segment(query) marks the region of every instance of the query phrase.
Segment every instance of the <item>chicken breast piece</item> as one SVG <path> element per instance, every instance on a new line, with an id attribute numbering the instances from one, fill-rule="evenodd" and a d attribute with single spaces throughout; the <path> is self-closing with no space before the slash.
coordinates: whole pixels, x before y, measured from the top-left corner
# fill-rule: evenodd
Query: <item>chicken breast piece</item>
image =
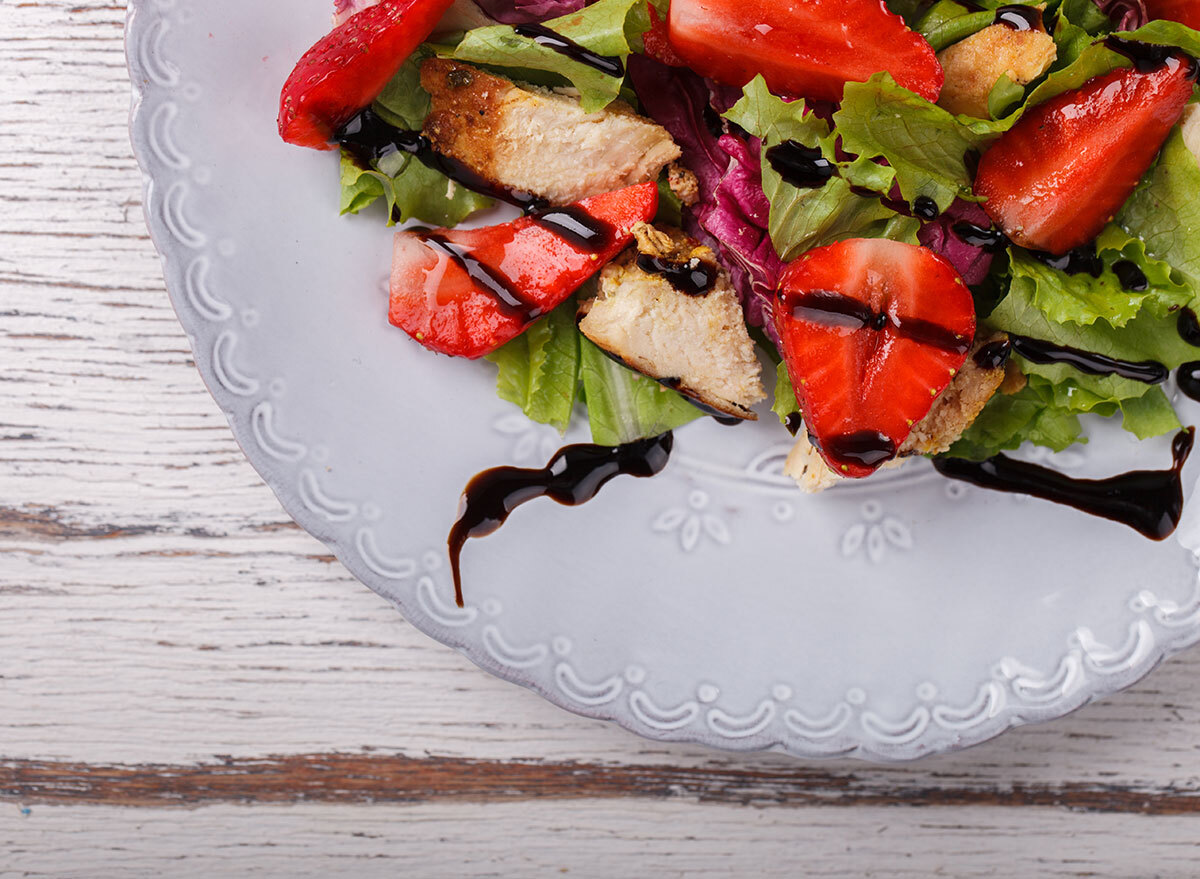
<path id="1" fill-rule="evenodd" d="M 532 193 L 560 205 L 656 178 L 664 167 L 682 155 L 666 129 L 636 114 L 629 105 L 617 100 L 602 112 L 584 113 L 577 98 L 566 91 L 520 86 L 507 79 L 449 59 L 430 59 L 421 66 L 421 82 L 432 98 L 432 109 L 422 129 L 437 151 L 459 161 L 492 183 Z"/>
<path id="2" fill-rule="evenodd" d="M 736 419 L 756 420 L 750 406 L 766 398 L 758 362 L 738 298 L 726 271 L 717 264 L 714 253 L 679 232 L 666 233 L 644 223 L 633 229 L 638 243 L 601 271 L 598 296 L 581 304 L 580 331 L 599 347 L 641 373 L 670 386 L 705 407 Z M 639 269 L 638 258 L 642 255 L 692 270 L 701 269 L 713 279 L 707 292 L 692 296 L 675 288 L 664 274 Z"/>
<path id="3" fill-rule="evenodd" d="M 1052 37 L 1043 30 L 1016 30 L 1001 24 L 993 24 L 943 50 L 937 57 L 945 72 L 945 83 L 937 103 L 950 112 L 986 119 L 990 117 L 988 106 L 989 95 L 1000 77 L 1005 74 L 1018 85 L 1026 85 L 1048 70 L 1056 57 L 1056 48 Z"/>
<path id="4" fill-rule="evenodd" d="M 1006 380 L 1006 365 L 988 369 L 978 364 L 972 355 L 985 345 L 1004 338 L 1002 334 L 993 334 L 986 337 L 978 338 L 962 367 L 935 401 L 927 415 L 916 424 L 900 448 L 897 458 L 883 466 L 898 466 L 906 456 L 939 454 L 948 450 L 977 417 L 986 404 Z M 830 467 L 815 448 L 802 428 L 786 461 L 783 472 L 797 481 L 801 489 L 807 493 L 816 493 L 832 486 L 843 478 Z"/>

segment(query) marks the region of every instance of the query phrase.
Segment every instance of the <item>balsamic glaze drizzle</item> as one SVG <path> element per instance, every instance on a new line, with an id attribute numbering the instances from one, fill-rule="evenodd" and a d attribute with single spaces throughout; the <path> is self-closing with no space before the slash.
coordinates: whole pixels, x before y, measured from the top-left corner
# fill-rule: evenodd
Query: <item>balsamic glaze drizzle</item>
<path id="1" fill-rule="evenodd" d="M 673 434 L 668 432 L 658 436 L 615 447 L 584 444 L 566 446 L 556 453 L 544 469 L 499 467 L 483 471 L 470 480 L 461 497 L 458 516 L 449 533 L 447 542 L 458 607 L 464 606 L 460 566 L 461 553 L 467 539 L 483 537 L 498 530 L 515 508 L 535 498 L 548 497 L 563 505 L 576 506 L 593 498 L 606 483 L 618 475 L 649 477 L 656 475 L 666 466 L 673 446 Z"/>
<path id="2" fill-rule="evenodd" d="M 529 38 L 538 44 L 559 53 L 570 59 L 591 67 L 606 75 L 616 78 L 624 78 L 625 69 L 620 57 L 600 55 L 580 45 L 574 41 L 540 24 L 530 23 L 515 26 L 514 30 L 517 35 Z"/>
<path id="3" fill-rule="evenodd" d="M 993 23 L 1003 25 L 1013 30 L 1022 31 L 1040 30 L 1042 26 L 1042 11 L 1034 7 L 1015 5 L 1008 5 L 997 8 Z"/>
<path id="4" fill-rule="evenodd" d="M 983 250 L 990 253 L 996 253 L 1006 248 L 1010 242 L 1003 232 L 965 221 L 957 221 L 951 228 L 953 234 L 966 244 Z"/>
<path id="5" fill-rule="evenodd" d="M 1176 373 L 1176 382 L 1180 391 L 1192 400 L 1200 401 L 1200 361 L 1190 361 L 1180 365 Z"/>
<path id="6" fill-rule="evenodd" d="M 1073 478 L 1041 466 L 1013 459 L 1001 454 L 978 463 L 958 458 L 934 458 L 934 467 L 945 476 L 989 489 L 1024 494 L 1073 507 L 1077 510 L 1124 524 L 1155 540 L 1165 539 L 1175 530 L 1182 514 L 1183 498 L 1181 479 L 1182 469 L 1193 447 L 1195 428 L 1189 427 L 1176 435 L 1172 444 L 1173 466 L 1167 471 L 1133 471 L 1104 479 L 1083 479 Z"/>
<path id="7" fill-rule="evenodd" d="M 825 326 L 850 330 L 870 329 L 881 331 L 890 326 L 897 335 L 961 355 L 969 350 L 972 340 L 930 321 L 875 312 L 866 304 L 846 295 L 831 291 L 816 291 L 796 297 L 781 296 L 784 306 L 790 307 L 793 318 Z"/>
<path id="8" fill-rule="evenodd" d="M 1149 287 L 1149 281 L 1143 271 L 1133 262 L 1129 260 L 1119 260 L 1112 266 L 1112 270 L 1120 282 L 1123 289 L 1134 292 L 1145 292 Z"/>
<path id="9" fill-rule="evenodd" d="M 1185 53 L 1178 47 L 1152 44 L 1122 38 L 1110 35 L 1104 42 L 1105 47 L 1128 58 L 1133 64 L 1133 68 L 1140 73 L 1150 73 L 1167 66 L 1185 64 L 1189 66 L 1189 75 L 1195 80 L 1199 71 L 1196 59 Z"/>
<path id="10" fill-rule="evenodd" d="M 524 323 L 530 323 L 542 314 L 543 309 L 539 306 L 525 301 L 512 285 L 511 281 L 498 271 L 474 258 L 467 249 L 430 230 L 421 230 L 416 233 L 428 247 L 457 264 L 469 277 L 488 292 L 507 313 Z"/>
<path id="11" fill-rule="evenodd" d="M 1013 334 L 1009 336 L 1013 352 L 1030 361 L 1041 364 L 1064 363 L 1086 374 L 1100 376 L 1116 375 L 1120 377 L 1150 384 L 1159 384 L 1166 380 L 1169 373 L 1164 365 L 1156 361 L 1127 361 L 1092 352 Z"/>
<path id="12" fill-rule="evenodd" d="M 609 224 L 592 216 L 576 204 L 562 207 L 546 208 L 530 214 L 533 220 L 542 226 L 557 234 L 579 249 L 594 253 L 600 252 L 608 248 L 613 242 L 615 231 Z"/>
<path id="13" fill-rule="evenodd" d="M 975 362 L 981 369 L 990 370 L 999 369 L 1007 363 L 1012 352 L 1012 344 L 1009 338 L 1005 337 L 988 343 L 980 347 L 973 356 Z"/>
<path id="14" fill-rule="evenodd" d="M 819 148 L 811 148 L 793 140 L 787 140 L 768 149 L 765 155 L 770 166 L 788 183 L 798 188 L 820 188 L 839 173 L 836 164 L 825 158 Z"/>
<path id="15" fill-rule="evenodd" d="M 718 276 L 717 268 L 697 257 L 684 261 L 662 258 L 639 252 L 636 261 L 637 268 L 646 273 L 660 275 L 677 291 L 689 296 L 704 296 L 711 290 Z"/>
<path id="16" fill-rule="evenodd" d="M 788 414 L 784 422 L 785 429 L 794 437 L 798 434 L 800 428 L 804 426 L 801 413 L 799 411 Z"/>
<path id="17" fill-rule="evenodd" d="M 819 445 L 814 437 L 810 433 L 810 442 L 827 454 L 829 458 L 836 462 L 874 469 L 897 456 L 897 446 L 889 437 L 876 431 L 864 430 L 852 433 L 833 436 Z"/>
<path id="18" fill-rule="evenodd" d="M 1070 275 L 1086 273 L 1098 279 L 1104 271 L 1103 261 L 1099 257 L 1093 244 L 1087 244 L 1073 249 L 1062 255 L 1057 255 L 1042 251 L 1030 249 L 1025 250 L 1032 258 L 1052 268 Z"/>
<path id="19" fill-rule="evenodd" d="M 1200 321 L 1194 311 L 1188 308 L 1183 308 L 1180 312 L 1177 319 L 1177 330 L 1183 340 L 1194 347 L 1200 347 Z"/>

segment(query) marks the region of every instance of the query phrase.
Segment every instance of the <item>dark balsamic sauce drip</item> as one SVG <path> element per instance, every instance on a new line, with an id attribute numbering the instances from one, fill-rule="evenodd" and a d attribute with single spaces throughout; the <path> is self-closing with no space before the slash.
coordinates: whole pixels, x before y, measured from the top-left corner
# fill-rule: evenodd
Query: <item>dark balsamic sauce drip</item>
<path id="1" fill-rule="evenodd" d="M 1176 373 L 1176 383 L 1181 392 L 1193 400 L 1200 401 L 1200 361 L 1191 361 L 1181 364 Z"/>
<path id="2" fill-rule="evenodd" d="M 1104 270 L 1104 266 L 1095 249 L 1094 245 L 1090 244 L 1075 248 L 1062 255 L 1057 255 L 1042 251 L 1027 249 L 1026 252 L 1032 257 L 1045 265 L 1070 275 L 1086 273 L 1095 278 L 1099 278 Z"/>
<path id="3" fill-rule="evenodd" d="M 874 312 L 869 306 L 851 297 L 831 291 L 816 291 L 798 297 L 782 296 L 784 307 L 790 307 L 793 318 L 829 327 L 851 330 L 871 329 L 881 331 L 890 326 L 897 335 L 961 355 L 970 349 L 971 340 L 929 321 Z"/>
<path id="4" fill-rule="evenodd" d="M 1140 73 L 1150 73 L 1168 66 L 1184 64 L 1189 65 L 1189 76 L 1194 80 L 1200 70 L 1195 59 L 1173 46 L 1155 45 L 1113 36 L 1109 36 L 1104 42 L 1105 47 L 1128 58 L 1133 64 L 1134 69 Z"/>
<path id="5" fill-rule="evenodd" d="M 981 369 L 990 370 L 998 369 L 1004 366 L 1009 359 L 1012 352 L 1012 343 L 1008 337 L 987 343 L 980 347 L 973 356 L 974 361 Z"/>
<path id="6" fill-rule="evenodd" d="M 1054 343 L 1013 334 L 1009 336 L 1013 352 L 1030 361 L 1041 364 L 1052 364 L 1063 363 L 1089 375 L 1104 376 L 1112 375 L 1149 384 L 1159 384 L 1166 380 L 1169 373 L 1164 364 L 1154 361 L 1144 361 L 1136 362 L 1117 359 L 1104 355 Z"/>
<path id="7" fill-rule="evenodd" d="M 836 164 L 825 158 L 819 148 L 809 148 L 794 140 L 788 140 L 766 150 L 766 157 L 772 168 L 788 183 L 798 188 L 820 188 L 839 173 Z"/>
<path id="8" fill-rule="evenodd" d="M 897 448 L 894 442 L 884 434 L 869 429 L 830 437 L 819 446 L 810 434 L 810 440 L 814 446 L 820 448 L 833 462 L 874 469 L 897 455 Z"/>
<path id="9" fill-rule="evenodd" d="M 496 270 L 471 256 L 468 250 L 429 230 L 422 230 L 417 233 L 423 242 L 434 251 L 456 263 L 472 280 L 494 298 L 505 312 L 524 323 L 530 323 L 542 314 L 543 309 L 539 306 L 525 301 L 514 288 L 510 280 Z"/>
<path id="10" fill-rule="evenodd" d="M 1119 260 L 1112 266 L 1112 270 L 1125 290 L 1135 292 L 1143 292 L 1149 288 L 1149 281 L 1145 274 L 1134 262 L 1127 260 Z"/>
<path id="11" fill-rule="evenodd" d="M 1200 321 L 1192 310 L 1184 307 L 1180 312 L 1177 319 L 1177 329 L 1180 336 L 1184 341 L 1193 346 L 1200 347 Z"/>
<path id="12" fill-rule="evenodd" d="M 997 8 L 993 23 L 1003 25 L 1015 31 L 1027 31 L 1040 30 L 1042 26 L 1042 15 L 1040 10 L 1034 7 L 1015 5 L 1008 5 Z"/>
<path id="13" fill-rule="evenodd" d="M 460 568 L 461 551 L 468 539 L 486 536 L 498 530 L 516 507 L 535 498 L 548 497 L 563 505 L 576 506 L 593 498 L 606 483 L 618 475 L 649 477 L 656 475 L 666 466 L 673 446 L 673 435 L 669 431 L 659 436 L 615 447 L 586 444 L 566 446 L 558 451 L 544 469 L 500 467 L 481 472 L 468 483 L 461 498 L 458 517 L 449 534 L 447 541 L 458 607 L 464 606 Z"/>
<path id="14" fill-rule="evenodd" d="M 1126 525 L 1154 540 L 1163 540 L 1175 530 L 1182 514 L 1183 504 L 1181 471 L 1193 447 L 1195 429 L 1190 427 L 1176 435 L 1172 444 L 1173 466 L 1166 471 L 1134 471 L 1103 479 L 1083 479 L 1073 478 L 1044 467 L 1013 459 L 1001 454 L 981 462 L 955 458 L 935 458 L 934 467 L 945 476 L 989 489 L 1023 494 L 1070 506 L 1081 511 Z"/>
<path id="15" fill-rule="evenodd" d="M 988 228 L 966 221 L 957 221 L 951 228 L 954 235 L 968 245 L 979 248 L 990 253 L 996 253 L 1009 246 L 1009 240 L 1001 231 Z"/>
<path id="16" fill-rule="evenodd" d="M 562 207 L 546 208 L 530 214 L 535 222 L 560 236 L 579 249 L 594 253 L 601 252 L 611 245 L 615 236 L 615 230 L 608 224 L 592 216 L 576 204 Z"/>
<path id="17" fill-rule="evenodd" d="M 711 290 L 718 276 L 716 268 L 702 260 L 695 258 L 684 261 L 672 260 L 639 253 L 635 263 L 641 271 L 662 276 L 677 291 L 689 296 L 704 296 Z"/>
<path id="18" fill-rule="evenodd" d="M 927 195 L 922 195 L 913 200 L 912 207 L 913 216 L 923 221 L 930 222 L 937 219 L 939 212 L 936 201 Z"/>
<path id="19" fill-rule="evenodd" d="M 784 423 L 785 427 L 794 438 L 797 434 L 804 425 L 802 416 L 800 412 L 793 412 L 786 417 Z"/>
<path id="20" fill-rule="evenodd" d="M 615 78 L 624 78 L 625 68 L 620 58 L 600 55 L 540 24 L 530 23 L 515 26 L 514 30 L 517 35 L 529 38 L 539 45 L 546 47 L 570 59 L 588 66 L 602 73 Z"/>
<path id="21" fill-rule="evenodd" d="M 366 168 L 397 152 L 404 152 L 413 156 L 430 168 L 439 172 L 468 189 L 486 196 L 515 206 L 528 213 L 543 211 L 549 207 L 549 202 L 530 193 L 500 186 L 476 173 L 460 161 L 436 152 L 430 140 L 419 132 L 396 128 L 367 107 L 349 121 L 335 135 L 335 141 L 354 157 L 361 166 Z"/>

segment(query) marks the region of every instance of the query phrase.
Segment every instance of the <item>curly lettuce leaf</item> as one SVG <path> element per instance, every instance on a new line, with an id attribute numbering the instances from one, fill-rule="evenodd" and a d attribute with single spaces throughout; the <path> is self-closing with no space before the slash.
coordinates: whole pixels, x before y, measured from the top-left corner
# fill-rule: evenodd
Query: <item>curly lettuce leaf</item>
<path id="1" fill-rule="evenodd" d="M 820 187 L 810 188 L 796 187 L 784 180 L 768 161 L 763 161 L 761 170 L 762 188 L 770 204 L 768 230 L 776 252 L 786 262 L 812 248 L 851 237 L 876 237 L 883 234 L 889 221 L 897 215 L 876 198 L 856 195 L 851 187 L 863 187 L 879 192 L 887 192 L 891 187 L 895 172 L 890 167 L 862 158 L 838 161 L 829 125 L 809 111 L 803 101 L 786 102 L 771 93 L 760 75 L 744 88 L 743 97 L 724 115 L 760 140 L 764 159 L 771 148 L 787 141 L 794 141 L 812 149 L 820 149 L 823 155 L 837 166 L 838 174 Z"/>
<path id="2" fill-rule="evenodd" d="M 1015 394 L 995 394 L 979 415 L 946 454 L 953 457 L 983 460 L 1003 451 L 1016 449 L 1026 442 L 1048 447 L 1058 452 L 1081 440 L 1081 424 L 1077 414 L 1056 405 L 1045 394 L 1045 383 L 1032 376 L 1025 388 Z"/>
<path id="3" fill-rule="evenodd" d="M 570 422 L 578 391 L 581 358 L 580 337 L 574 314 L 574 299 L 570 301 L 529 327 L 526 331 L 486 357 L 498 366 L 497 393 L 499 397 L 518 406 L 532 420 L 554 426 L 561 432 L 565 432 Z"/>
<path id="4" fill-rule="evenodd" d="M 581 373 L 593 443 L 614 446 L 658 435 L 702 417 L 702 413 L 679 394 L 615 361 L 585 337 L 580 336 L 581 356 Z"/>
<path id="5" fill-rule="evenodd" d="M 903 198 L 911 202 L 919 196 L 932 197 L 940 210 L 945 210 L 957 198 L 975 202 L 972 175 L 968 167 L 967 154 L 988 145 L 1015 121 L 993 122 L 954 115 L 899 85 L 886 72 L 874 75 L 865 83 L 847 83 L 840 109 L 833 116 L 835 130 L 841 137 L 844 149 L 865 158 L 884 158 L 892 168 Z"/>
<path id="6" fill-rule="evenodd" d="M 568 82 L 579 91 L 583 110 L 590 112 L 602 109 L 619 97 L 624 78 L 609 75 L 517 34 L 512 26 L 498 25 L 470 30 L 449 54 L 457 60 L 513 70 L 522 78 L 547 84 L 558 80 Z M 630 54 L 642 50 L 642 36 L 650 27 L 647 0 L 598 0 L 583 9 L 545 22 L 546 27 L 600 55 L 627 59 Z"/>
<path id="7" fill-rule="evenodd" d="M 1147 253 L 1169 264 L 1183 274 L 1196 290 L 1200 291 L 1200 197 L 1200 165 L 1184 143 L 1181 130 L 1177 127 L 1169 137 L 1156 164 L 1149 170 L 1135 191 L 1118 213 L 1117 221 L 1127 232 L 1144 240 Z"/>
<path id="8" fill-rule="evenodd" d="M 1123 327 L 1145 307 L 1160 317 L 1192 301 L 1193 291 L 1178 273 L 1173 273 L 1170 265 L 1147 255 L 1144 242 L 1131 236 L 1115 224 L 1110 224 L 1097 239 L 1096 248 L 1104 267 L 1099 277 L 1084 273 L 1069 274 L 1049 266 L 1019 248 L 1010 249 L 1010 271 L 1014 285 L 1033 286 L 1032 300 L 1047 317 L 1056 322 L 1090 325 L 1102 319 L 1114 327 Z M 1112 268 L 1120 261 L 1132 262 L 1146 276 L 1148 285 L 1145 291 L 1126 290 Z"/>
<path id="9" fill-rule="evenodd" d="M 1048 318 L 1036 303 L 1034 285 L 1015 279 L 1006 298 L 995 307 L 988 322 L 1006 331 L 1128 361 L 1156 361 L 1172 369 L 1196 357 L 1196 349 L 1186 343 L 1175 330 L 1173 317 L 1155 315 L 1151 309 L 1144 309 L 1119 329 L 1100 319 L 1088 326 L 1057 322 Z M 1126 426 L 1143 438 L 1177 428 L 1178 422 L 1164 396 L 1159 400 L 1153 398 L 1163 393 L 1158 387 L 1116 375 L 1098 376 L 1086 374 L 1066 364 L 1037 364 L 1019 357 L 1013 358 L 1032 382 L 1036 377 L 1045 381 L 1038 391 L 1056 407 L 1072 412 L 1123 413 Z"/>

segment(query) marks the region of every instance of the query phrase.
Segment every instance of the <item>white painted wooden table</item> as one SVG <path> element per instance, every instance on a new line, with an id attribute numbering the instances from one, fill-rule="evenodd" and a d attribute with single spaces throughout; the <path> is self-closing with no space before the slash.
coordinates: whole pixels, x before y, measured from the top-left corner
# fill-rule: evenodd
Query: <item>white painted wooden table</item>
<path id="1" fill-rule="evenodd" d="M 485 674 L 409 627 L 390 607 L 347 575 L 320 544 L 294 526 L 241 455 L 197 374 L 166 295 L 141 213 L 141 182 L 125 132 L 130 93 L 121 49 L 125 5 L 104 0 L 0 0 L 0 876 L 526 876 L 568 874 L 580 876 L 1197 876 L 1200 864 L 1200 652 L 1175 659 L 1131 691 L 1047 726 L 1016 731 L 973 751 L 902 767 L 874 768 L 855 763 L 802 764 L 776 756 L 740 756 L 643 742 L 616 728 L 569 715 Z"/>

